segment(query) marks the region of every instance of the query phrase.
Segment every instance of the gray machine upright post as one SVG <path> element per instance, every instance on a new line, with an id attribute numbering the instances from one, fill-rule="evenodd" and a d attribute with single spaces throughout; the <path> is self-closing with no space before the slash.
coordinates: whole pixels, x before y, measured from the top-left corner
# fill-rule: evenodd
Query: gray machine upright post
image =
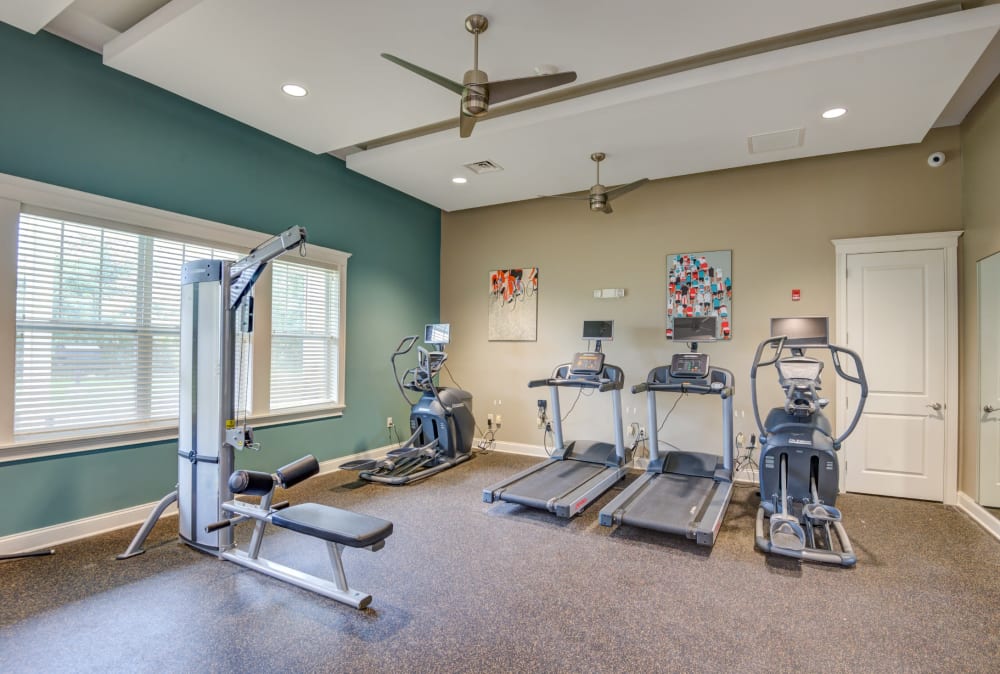
<path id="1" fill-rule="evenodd" d="M 212 552 L 224 550 L 232 545 L 232 527 L 206 533 L 204 527 L 225 517 L 220 504 L 233 498 L 228 486 L 228 476 L 233 472 L 234 449 L 226 443 L 225 430 L 234 418 L 233 383 L 233 362 L 234 326 L 228 306 L 230 287 L 229 263 L 218 260 L 202 260 L 184 264 L 182 272 L 181 312 L 181 375 L 178 441 L 178 502 L 180 538 L 193 546 Z"/>
<path id="2" fill-rule="evenodd" d="M 723 398 L 723 445 L 722 450 L 723 466 L 728 475 L 732 477 L 734 461 L 734 449 L 735 443 L 733 415 L 733 393 Z"/>
<path id="3" fill-rule="evenodd" d="M 552 412 L 552 425 L 554 436 L 555 451 L 561 451 L 565 449 L 562 428 L 562 421 L 558 386 L 550 386 L 550 396 Z"/>
<path id="4" fill-rule="evenodd" d="M 659 458 L 658 443 L 657 413 L 655 393 L 652 391 L 647 391 L 646 399 L 647 405 L 647 416 L 649 428 L 648 430 L 649 444 L 649 459 L 650 463 L 656 462 Z"/>
<path id="5" fill-rule="evenodd" d="M 615 442 L 615 451 L 622 466 L 627 460 L 624 443 L 623 420 L 621 398 L 621 393 L 619 389 L 615 389 L 611 390 L 612 396 Z"/>

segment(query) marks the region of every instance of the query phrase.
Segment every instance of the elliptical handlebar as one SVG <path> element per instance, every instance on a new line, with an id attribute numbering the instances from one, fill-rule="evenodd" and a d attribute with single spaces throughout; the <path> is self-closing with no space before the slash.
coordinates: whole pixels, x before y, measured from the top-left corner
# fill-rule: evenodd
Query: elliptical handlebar
<path id="1" fill-rule="evenodd" d="M 831 344 L 829 347 L 835 369 L 838 375 L 845 380 L 859 385 L 861 389 L 861 395 L 853 418 L 844 433 L 834 440 L 834 448 L 839 449 L 843 442 L 855 429 L 860 420 L 869 392 L 868 383 L 860 356 L 853 350 Z M 841 353 L 848 355 L 853 361 L 858 375 L 854 376 L 847 374 L 841 366 L 839 355 Z"/>
<path id="2" fill-rule="evenodd" d="M 403 338 L 391 356 L 390 360 L 397 386 L 402 396 L 409 406 L 413 406 L 414 402 L 410 400 L 404 389 L 404 384 L 405 374 L 400 378 L 396 364 L 396 358 L 410 352 L 420 336 L 416 335 L 411 335 Z"/>
<path id="3" fill-rule="evenodd" d="M 803 351 L 812 348 L 824 348 L 830 351 L 835 370 L 840 378 L 860 386 L 861 394 L 854 416 L 845 431 L 838 437 L 832 438 L 834 449 L 839 450 L 843 442 L 855 429 L 860 420 L 869 391 L 868 384 L 861 358 L 855 351 L 832 344 L 800 347 Z M 768 433 L 760 416 L 757 397 L 756 376 L 758 367 L 773 365 L 779 361 L 785 345 L 786 336 L 777 336 L 764 340 L 758 345 L 750 375 L 751 385 L 751 397 L 754 419 L 757 424 L 762 442 L 766 439 Z M 839 354 L 845 354 L 851 358 L 858 374 L 854 376 L 847 373 L 841 363 Z M 776 354 L 772 359 L 765 361 L 760 360 L 765 348 L 771 344 L 776 344 Z"/>
<path id="4" fill-rule="evenodd" d="M 759 344 L 756 351 L 753 364 L 750 375 L 752 411 L 762 440 L 766 437 L 767 433 L 760 415 L 757 395 L 756 378 L 756 374 L 759 367 L 772 365 L 776 363 L 780 358 L 784 348 L 785 336 L 778 336 L 766 339 Z M 764 349 L 771 344 L 776 344 L 774 358 L 765 362 L 761 361 Z"/>
<path id="5" fill-rule="evenodd" d="M 419 339 L 419 335 L 411 335 L 403 338 L 393 353 L 393 357 L 404 355 L 410 351 Z"/>

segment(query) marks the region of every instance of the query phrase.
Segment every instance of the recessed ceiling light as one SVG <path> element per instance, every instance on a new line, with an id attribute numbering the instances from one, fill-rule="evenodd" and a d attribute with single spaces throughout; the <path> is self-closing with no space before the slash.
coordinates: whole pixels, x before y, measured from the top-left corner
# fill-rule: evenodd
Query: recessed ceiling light
<path id="1" fill-rule="evenodd" d="M 306 88 L 297 84 L 287 83 L 282 86 L 282 91 L 289 96 L 298 97 L 302 97 L 306 96 L 308 92 Z"/>
<path id="2" fill-rule="evenodd" d="M 838 107 L 829 109 L 822 113 L 822 117 L 825 119 L 833 119 L 838 118 L 846 114 L 847 111 L 846 108 Z"/>
<path id="3" fill-rule="evenodd" d="M 463 177 L 452 177 L 452 182 L 456 184 L 463 184 L 467 183 L 467 179 Z"/>

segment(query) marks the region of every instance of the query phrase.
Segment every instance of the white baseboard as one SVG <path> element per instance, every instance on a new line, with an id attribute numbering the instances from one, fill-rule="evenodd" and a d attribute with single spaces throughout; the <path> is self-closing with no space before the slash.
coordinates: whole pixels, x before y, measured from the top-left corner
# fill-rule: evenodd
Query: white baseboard
<path id="1" fill-rule="evenodd" d="M 494 451 L 531 456 L 544 457 L 548 456 L 543 446 L 501 441 L 496 441 L 490 451 Z M 474 448 L 479 446 L 481 442 L 481 438 L 476 438 L 473 444 Z"/>
<path id="2" fill-rule="evenodd" d="M 51 547 L 92 536 L 131 526 L 139 526 L 149 515 L 159 502 L 157 501 L 94 516 L 6 536 L 0 538 L 0 554 L 13 554 Z M 396 445 L 389 445 L 326 461 L 320 463 L 320 475 L 339 471 L 339 465 L 349 460 L 377 458 L 381 458 Z M 176 505 L 172 505 L 165 510 L 162 517 L 177 515 Z"/>
<path id="3" fill-rule="evenodd" d="M 1000 540 L 1000 521 L 989 512 L 981 506 L 970 496 L 964 492 L 958 491 L 957 506 L 996 538 Z"/>
<path id="4" fill-rule="evenodd" d="M 134 525 L 140 525 L 159 502 L 154 502 L 125 509 L 15 534 L 0 538 L 0 554 L 13 554 L 55 546 L 99 534 Z M 172 505 L 166 509 L 164 516 L 177 515 L 176 505 Z"/>

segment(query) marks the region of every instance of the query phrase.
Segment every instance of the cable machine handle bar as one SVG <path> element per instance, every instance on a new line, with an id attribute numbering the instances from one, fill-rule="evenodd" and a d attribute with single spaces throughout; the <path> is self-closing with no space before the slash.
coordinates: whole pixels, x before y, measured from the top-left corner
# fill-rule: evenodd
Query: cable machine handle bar
<path id="1" fill-rule="evenodd" d="M 762 366 L 770 366 L 777 362 L 780 358 L 784 348 L 785 336 L 777 336 L 766 339 L 759 344 L 756 351 L 750 375 L 752 409 L 754 416 L 761 438 L 766 437 L 767 433 L 760 415 L 757 394 L 756 377 L 757 369 Z M 775 345 L 775 356 L 766 362 L 761 360 L 765 348 L 771 344 Z"/>

